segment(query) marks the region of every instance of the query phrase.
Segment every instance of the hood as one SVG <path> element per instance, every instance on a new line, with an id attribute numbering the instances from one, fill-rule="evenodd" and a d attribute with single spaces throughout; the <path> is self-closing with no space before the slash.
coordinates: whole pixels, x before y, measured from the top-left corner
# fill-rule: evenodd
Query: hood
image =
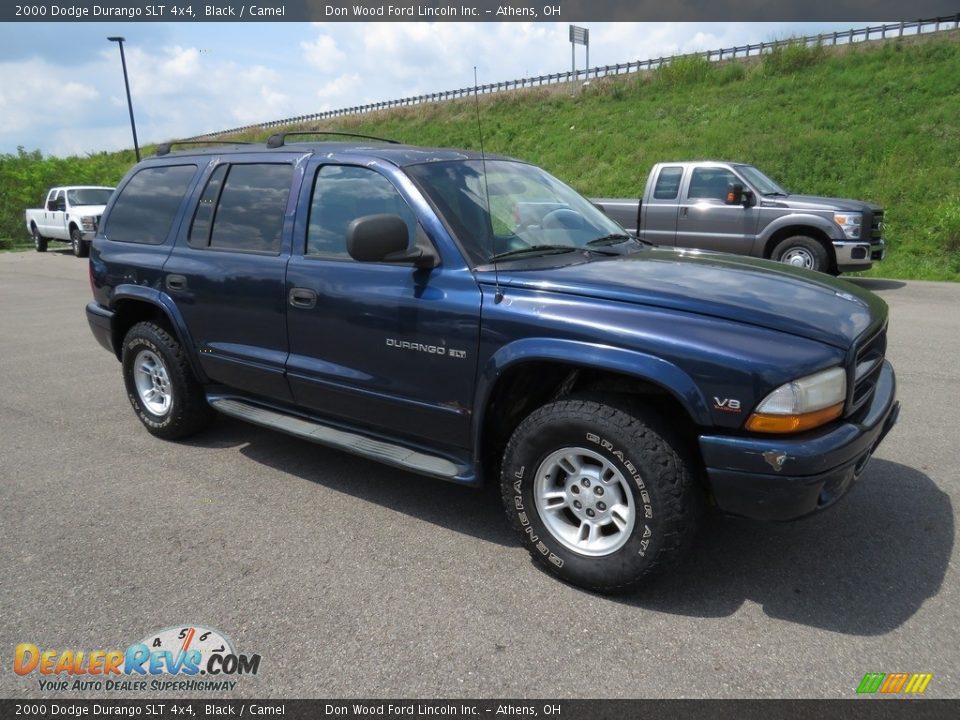
<path id="1" fill-rule="evenodd" d="M 102 215 L 106 206 L 102 204 L 100 205 L 72 205 L 69 212 L 74 215 L 88 215 L 97 216 Z"/>
<path id="2" fill-rule="evenodd" d="M 802 210 L 838 211 L 859 212 L 883 210 L 881 206 L 858 200 L 792 194 L 785 197 L 766 197 L 761 199 L 762 202 L 772 202 L 779 206 Z"/>
<path id="3" fill-rule="evenodd" d="M 603 258 L 586 263 L 519 271 L 503 266 L 499 268 L 500 285 L 605 299 L 673 309 L 767 328 L 829 344 L 847 350 L 860 335 L 884 322 L 887 315 L 887 305 L 876 295 L 851 283 L 828 276 L 768 261 L 733 255 L 662 248 L 651 248 L 615 258 Z M 492 274 L 484 272 L 483 281 L 493 281 Z"/>

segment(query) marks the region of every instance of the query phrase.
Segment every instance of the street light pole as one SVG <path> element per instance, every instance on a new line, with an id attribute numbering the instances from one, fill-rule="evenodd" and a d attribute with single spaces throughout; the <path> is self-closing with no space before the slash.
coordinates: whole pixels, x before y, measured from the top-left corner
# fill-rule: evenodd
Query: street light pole
<path id="1" fill-rule="evenodd" d="M 125 38 L 119 36 L 107 37 L 110 42 L 117 42 L 119 45 L 128 106 L 134 145 L 137 161 L 139 162 L 141 158 L 138 142 L 131 97 L 123 45 Z"/>

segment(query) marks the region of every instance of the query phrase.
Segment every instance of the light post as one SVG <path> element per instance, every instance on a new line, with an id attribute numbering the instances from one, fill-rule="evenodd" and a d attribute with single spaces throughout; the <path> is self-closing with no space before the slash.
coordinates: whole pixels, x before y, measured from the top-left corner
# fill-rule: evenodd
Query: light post
<path id="1" fill-rule="evenodd" d="M 141 158 L 138 142 L 133 110 L 123 45 L 125 38 L 118 36 L 107 37 L 110 42 L 117 42 L 119 45 L 128 106 L 134 145 L 137 161 L 139 162 Z"/>

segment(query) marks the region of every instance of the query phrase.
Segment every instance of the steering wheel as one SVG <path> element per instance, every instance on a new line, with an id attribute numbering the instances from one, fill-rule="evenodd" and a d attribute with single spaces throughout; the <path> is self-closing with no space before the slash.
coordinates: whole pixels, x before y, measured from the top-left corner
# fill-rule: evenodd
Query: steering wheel
<path id="1" fill-rule="evenodd" d="M 541 228 L 546 229 L 565 229 L 574 230 L 586 228 L 586 222 L 585 218 L 574 210 L 567 208 L 559 208 L 546 213 L 541 220 Z"/>

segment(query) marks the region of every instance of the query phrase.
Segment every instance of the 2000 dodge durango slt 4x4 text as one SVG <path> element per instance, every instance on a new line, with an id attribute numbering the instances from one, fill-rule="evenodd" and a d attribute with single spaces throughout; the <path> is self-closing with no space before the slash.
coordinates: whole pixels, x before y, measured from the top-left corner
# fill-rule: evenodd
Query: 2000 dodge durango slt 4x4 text
<path id="1" fill-rule="evenodd" d="M 471 485 L 498 475 L 507 514 L 533 557 L 556 576 L 593 590 L 611 592 L 634 587 L 687 546 L 705 499 L 727 513 L 772 520 L 797 518 L 829 506 L 849 488 L 898 416 L 894 372 L 884 357 L 888 314 L 885 303 L 868 291 L 825 275 L 757 259 L 717 254 L 692 256 L 636 241 L 583 197 L 537 167 L 504 157 L 353 139 L 334 142 L 288 143 L 287 132 L 262 145 L 160 152 L 130 170 L 107 207 L 89 258 L 94 300 L 86 309 L 96 339 L 119 358 L 129 399 L 143 424 L 156 436 L 173 440 L 201 430 L 219 412 L 431 476 Z"/>

